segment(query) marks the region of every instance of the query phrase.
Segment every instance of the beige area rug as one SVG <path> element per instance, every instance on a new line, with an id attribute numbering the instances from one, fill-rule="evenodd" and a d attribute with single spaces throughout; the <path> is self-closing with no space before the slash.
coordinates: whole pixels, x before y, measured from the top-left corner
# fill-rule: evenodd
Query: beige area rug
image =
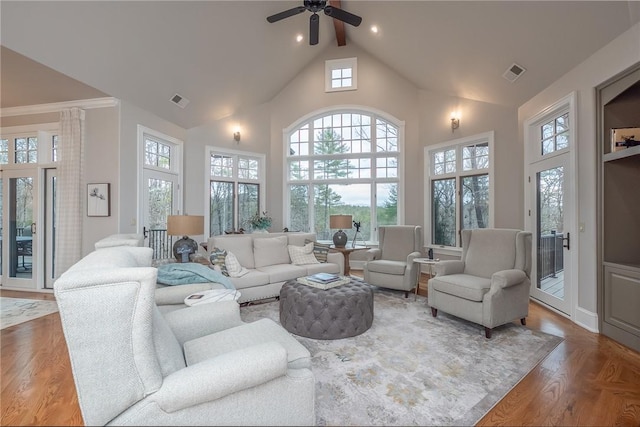
<path id="1" fill-rule="evenodd" d="M 514 323 L 494 329 L 492 340 L 485 339 L 483 327 L 440 312 L 437 318 L 432 317 L 425 297 L 404 299 L 403 293 L 378 289 L 374 290 L 374 323 L 368 331 L 358 337 L 336 340 L 316 340 L 295 336 L 312 354 L 312 367 L 316 380 L 316 421 L 318 425 L 474 425 L 528 373 L 561 342 L 561 338 L 535 331 Z M 278 301 L 241 308 L 241 316 L 246 322 L 266 317 L 279 322 Z"/>
<path id="2" fill-rule="evenodd" d="M 44 316 L 54 313 L 58 311 L 57 303 L 54 301 L 0 297 L 0 329 L 3 329 Z"/>

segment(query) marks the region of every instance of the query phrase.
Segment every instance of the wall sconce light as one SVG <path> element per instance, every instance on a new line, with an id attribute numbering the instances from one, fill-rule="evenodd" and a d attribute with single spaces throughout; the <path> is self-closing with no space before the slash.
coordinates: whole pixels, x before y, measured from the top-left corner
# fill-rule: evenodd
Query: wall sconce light
<path id="1" fill-rule="evenodd" d="M 235 143 L 239 143 L 241 138 L 240 130 L 238 129 L 236 130 L 235 130 L 233 134 L 233 139 L 237 142 Z"/>
<path id="2" fill-rule="evenodd" d="M 459 116 L 457 112 L 453 112 L 451 115 L 451 125 L 452 133 L 454 133 L 454 130 L 459 128 L 460 124 L 460 120 Z"/>

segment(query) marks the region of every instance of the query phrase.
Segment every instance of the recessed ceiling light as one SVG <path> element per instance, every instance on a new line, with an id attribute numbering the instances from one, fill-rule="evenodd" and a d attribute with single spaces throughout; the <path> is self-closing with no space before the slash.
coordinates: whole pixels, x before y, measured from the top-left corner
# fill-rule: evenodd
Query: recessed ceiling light
<path id="1" fill-rule="evenodd" d="M 303 36 L 300 34 L 299 33 L 296 37 L 296 40 L 298 43 L 302 41 L 303 40 Z"/>
<path id="2" fill-rule="evenodd" d="M 379 30 L 377 26 L 376 25 L 372 25 L 371 27 L 371 31 L 375 34 L 377 34 Z"/>

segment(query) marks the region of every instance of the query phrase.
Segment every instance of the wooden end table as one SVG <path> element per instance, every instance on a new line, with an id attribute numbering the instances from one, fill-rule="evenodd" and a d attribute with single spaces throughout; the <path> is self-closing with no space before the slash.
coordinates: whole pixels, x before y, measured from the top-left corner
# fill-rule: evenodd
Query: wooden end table
<path id="1" fill-rule="evenodd" d="M 329 249 L 331 250 L 342 253 L 344 257 L 344 270 L 343 274 L 346 276 L 350 276 L 350 268 L 349 257 L 352 252 L 359 250 L 363 250 L 370 249 L 370 247 L 364 246 L 358 246 L 352 247 L 348 245 L 344 247 L 336 247 L 332 244 Z"/>

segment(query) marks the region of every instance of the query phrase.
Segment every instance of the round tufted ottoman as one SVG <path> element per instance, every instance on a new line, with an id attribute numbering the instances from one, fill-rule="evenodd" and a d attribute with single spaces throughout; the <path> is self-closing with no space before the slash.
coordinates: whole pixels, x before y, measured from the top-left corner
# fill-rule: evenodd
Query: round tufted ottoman
<path id="1" fill-rule="evenodd" d="M 293 280 L 286 282 L 281 289 L 279 306 L 280 312 L 280 322 L 285 329 L 296 335 L 317 339 L 335 339 L 351 337 L 361 334 L 372 326 L 374 312 L 372 287 L 365 282 L 352 277 L 350 283 L 324 290 L 305 285 Z"/>

